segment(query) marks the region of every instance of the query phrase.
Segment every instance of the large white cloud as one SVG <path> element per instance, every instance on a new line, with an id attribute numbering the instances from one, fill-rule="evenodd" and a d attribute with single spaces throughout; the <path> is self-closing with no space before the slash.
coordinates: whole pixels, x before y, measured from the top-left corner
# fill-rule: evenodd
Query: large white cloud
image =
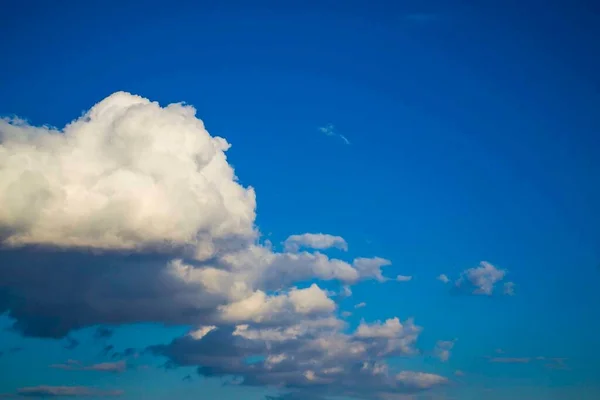
<path id="1" fill-rule="evenodd" d="M 270 385 L 327 394 L 350 394 L 366 398 L 425 389 L 445 381 L 425 375 L 396 375 L 386 366 L 385 357 L 416 354 L 415 346 L 421 329 L 410 319 L 402 323 L 396 317 L 383 322 L 363 322 L 353 331 L 339 318 L 335 295 L 313 281 L 336 281 L 349 294 L 349 286 L 366 279 L 385 282 L 382 268 L 392 263 L 379 257 L 346 260 L 331 258 L 317 250 L 333 247 L 348 249 L 343 237 L 321 234 L 291 235 L 280 252 L 274 250 L 268 242 L 261 243 L 255 220 L 255 191 L 239 184 L 224 152 L 230 147 L 224 139 L 210 136 L 190 105 L 172 104 L 165 107 L 137 96 L 121 92 L 111 95 L 62 130 L 33 126 L 20 119 L 0 120 L 0 242 L 0 312 L 7 312 L 15 321 L 15 329 L 28 336 L 63 337 L 73 330 L 87 326 L 148 322 L 193 326 L 189 334 L 155 350 L 176 365 L 195 365 L 203 375 L 239 375 L 247 385 Z M 255 364 L 246 362 L 248 357 L 262 356 L 264 360 Z M 431 385 L 414 383 L 426 379 Z"/>
<path id="2" fill-rule="evenodd" d="M 148 247 L 192 247 L 199 259 L 209 258 L 219 247 L 219 242 L 233 237 L 250 238 L 254 237 L 255 195 L 252 188 L 245 188 L 238 184 L 233 170 L 226 160 L 225 152 L 230 146 L 224 139 L 210 136 L 201 121 L 195 117 L 194 108 L 180 104 L 172 104 L 164 108 L 146 99 L 119 91 L 105 99 L 80 118 L 69 124 L 61 131 L 45 127 L 33 127 L 21 120 L 0 120 L 0 229 L 5 232 L 5 243 L 12 245 L 38 244 L 65 247 L 85 247 L 101 249 L 132 249 Z"/>

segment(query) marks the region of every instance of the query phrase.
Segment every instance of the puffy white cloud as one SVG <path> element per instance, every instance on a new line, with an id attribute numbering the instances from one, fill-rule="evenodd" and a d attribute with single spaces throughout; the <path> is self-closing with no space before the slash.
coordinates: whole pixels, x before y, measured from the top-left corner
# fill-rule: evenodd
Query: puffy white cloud
<path id="1" fill-rule="evenodd" d="M 225 151 L 231 146 L 223 139 L 209 134 L 191 106 L 174 104 L 164 107 L 141 97 L 119 91 L 100 102 L 84 115 L 66 126 L 62 131 L 46 127 L 33 127 L 20 120 L 0 119 L 0 229 L 5 233 L 4 243 L 15 246 L 31 244 L 73 248 L 122 249 L 189 247 L 199 259 L 209 258 L 218 251 L 224 241 L 237 237 L 246 239 L 255 237 L 255 195 L 252 188 L 244 188 L 237 181 L 233 170 L 227 162 Z"/>
<path id="2" fill-rule="evenodd" d="M 262 322 L 271 321 L 276 318 L 284 318 L 293 313 L 304 315 L 332 312 L 336 307 L 335 303 L 327 295 L 327 293 L 321 290 L 315 283 L 308 288 L 304 289 L 293 288 L 287 293 L 269 296 L 265 292 L 258 290 L 248 297 L 242 300 L 220 307 L 223 320 L 230 322 Z"/>
<path id="3" fill-rule="evenodd" d="M 362 308 L 366 307 L 366 303 L 365 302 L 361 302 L 357 304 L 353 307 L 356 309 Z"/>
<path id="4" fill-rule="evenodd" d="M 396 277 L 396 281 L 401 282 L 405 282 L 410 281 L 412 280 L 412 276 L 399 275 Z"/>
<path id="5" fill-rule="evenodd" d="M 322 250 L 332 248 L 336 248 L 347 251 L 348 247 L 347 242 L 342 238 L 343 237 L 320 233 L 307 233 L 300 235 L 293 235 L 287 238 L 284 244 L 285 250 L 293 252 L 302 247 Z"/>
<path id="6" fill-rule="evenodd" d="M 446 283 L 450 282 L 450 280 L 446 274 L 441 274 L 436 278 L 439 280 L 444 283 Z"/>
<path id="7" fill-rule="evenodd" d="M 454 341 L 437 341 L 434 350 L 434 355 L 438 358 L 443 362 L 447 362 L 450 357 L 450 352 L 454 346 L 456 341 L 452 340 Z"/>
<path id="8" fill-rule="evenodd" d="M 491 295 L 493 292 L 495 284 L 505 277 L 506 271 L 498 269 L 494 266 L 486 261 L 482 261 L 478 267 L 468 269 L 462 272 L 461 277 L 456 281 L 456 286 L 462 286 L 465 282 L 472 286 L 474 294 Z"/>

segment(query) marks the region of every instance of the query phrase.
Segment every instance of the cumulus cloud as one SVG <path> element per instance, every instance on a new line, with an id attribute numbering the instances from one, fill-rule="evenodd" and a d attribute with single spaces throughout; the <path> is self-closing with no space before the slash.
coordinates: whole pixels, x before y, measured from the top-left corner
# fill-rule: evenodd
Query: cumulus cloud
<path id="1" fill-rule="evenodd" d="M 222 241 L 235 237 L 254 237 L 255 197 L 253 189 L 242 187 L 237 181 L 233 170 L 227 162 L 225 152 L 230 146 L 224 139 L 210 135 L 191 107 L 180 104 L 172 104 L 164 108 L 139 96 L 118 92 L 96 105 L 82 117 L 69 124 L 61 131 L 45 127 L 33 127 L 20 120 L 0 119 L 0 204 L 0 227 L 4 233 L 4 243 L 13 246 L 32 244 L 73 248 L 122 249 L 190 247 L 197 259 L 207 259 L 219 250 Z"/>
<path id="2" fill-rule="evenodd" d="M 450 357 L 450 352 L 454 346 L 455 345 L 455 341 L 453 340 L 451 341 L 437 341 L 435 346 L 434 351 L 435 356 L 441 360 L 443 362 L 447 362 Z"/>
<path id="3" fill-rule="evenodd" d="M 334 247 L 347 250 L 344 238 L 325 234 L 294 234 L 285 241 L 283 251 L 275 251 L 267 240 L 262 242 L 256 222 L 255 190 L 240 184 L 225 155 L 230 146 L 224 138 L 211 136 L 190 105 L 176 104 L 166 106 L 120 91 L 108 97 L 62 129 L 32 126 L 19 119 L 0 120 L 0 241 L 0 313 L 8 312 L 17 331 L 30 336 L 64 338 L 77 328 L 147 322 L 192 326 L 193 330 L 168 345 L 151 347 L 153 352 L 168 357 L 167 366 L 195 366 L 203 376 L 241 376 L 239 384 L 272 386 L 321 395 L 350 394 L 361 398 L 382 397 L 422 390 L 444 382 L 443 378 L 414 372 L 395 373 L 385 362 L 386 357 L 415 354 L 415 344 L 421 330 L 409 319 L 390 318 L 383 322 L 362 322 L 353 332 L 337 315 L 336 297 L 318 281 L 333 281 L 347 288 L 363 280 L 387 281 L 382 269 L 392 263 L 382 257 L 360 257 L 348 260 L 332 258 L 319 251 Z M 99 392 L 81 387 L 43 387 L 23 389 L 23 395 L 91 395 Z M 79 363 L 63 363 L 63 369 L 119 371 L 127 365 L 123 361 L 85 366 Z M 104 352 L 118 358 L 130 356 L 107 345 Z M 99 339 L 111 334 L 103 328 L 97 331 Z M 258 357 L 263 361 L 247 363 L 249 357 Z"/>
<path id="4" fill-rule="evenodd" d="M 366 307 L 366 303 L 365 302 L 361 302 L 357 304 L 353 307 L 356 309 L 362 308 Z"/>
<path id="5" fill-rule="evenodd" d="M 497 268 L 491 264 L 483 260 L 478 267 L 468 269 L 462 272 L 461 276 L 455 283 L 457 287 L 467 285 L 471 287 L 473 294 L 490 295 L 492 294 L 496 283 L 505 278 L 506 271 Z"/>
<path id="6" fill-rule="evenodd" d="M 207 376 L 239 376 L 243 385 L 262 385 L 283 387 L 304 394 L 304 399 L 316 395 L 349 395 L 359 398 L 374 398 L 373 390 L 377 391 L 375 397 L 380 398 L 394 394 L 418 392 L 446 382 L 446 378 L 440 376 L 407 371 L 395 374 L 385 361 L 387 357 L 406 356 L 418 353 L 415 345 L 421 330 L 411 319 L 401 323 L 398 318 L 391 318 L 384 322 L 377 321 L 369 323 L 364 321 L 353 331 L 349 332 L 346 323 L 330 315 L 310 320 L 305 320 L 293 325 L 267 327 L 255 324 L 239 325 L 232 329 L 212 330 L 198 341 L 189 335 L 178 338 L 168 345 L 154 346 L 151 350 L 170 359 L 175 365 L 188 366 L 198 366 L 198 373 Z M 246 362 L 250 357 L 255 359 L 252 363 Z M 256 355 L 262 356 L 256 361 Z"/>
<path id="7" fill-rule="evenodd" d="M 409 276 L 399 275 L 396 277 L 396 281 L 401 282 L 405 282 L 410 281 L 412 280 L 412 276 Z"/>
<path id="8" fill-rule="evenodd" d="M 104 397 L 120 396 L 125 393 L 120 390 L 102 390 L 90 387 L 80 386 L 55 386 L 39 385 L 41 386 L 30 387 L 26 387 L 18 389 L 16 395 L 24 397 Z"/>
<path id="9" fill-rule="evenodd" d="M 292 235 L 285 240 L 284 246 L 287 251 L 295 252 L 302 247 L 322 250 L 332 248 L 337 248 L 341 250 L 347 251 L 348 247 L 347 242 L 342 238 L 343 237 L 320 233 L 307 233 L 300 235 Z"/>
<path id="10" fill-rule="evenodd" d="M 496 267 L 487 261 L 483 261 L 476 267 L 467 269 L 461 272 L 460 276 L 454 282 L 454 289 L 471 293 L 477 295 L 484 295 L 491 296 L 494 292 L 496 285 L 506 277 L 507 271 Z M 508 295 L 514 295 L 514 282 L 506 282 L 503 286 L 503 294 Z M 441 274 L 436 278 L 445 284 L 451 282 L 450 278 L 445 274 Z"/>

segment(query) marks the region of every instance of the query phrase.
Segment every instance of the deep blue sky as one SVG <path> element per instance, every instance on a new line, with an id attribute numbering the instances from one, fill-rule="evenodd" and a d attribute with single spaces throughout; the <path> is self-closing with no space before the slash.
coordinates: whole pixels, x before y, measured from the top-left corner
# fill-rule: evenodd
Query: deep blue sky
<path id="1" fill-rule="evenodd" d="M 121 89 L 165 104 L 183 101 L 194 106 L 211 134 L 224 137 L 233 145 L 227 155 L 242 183 L 256 188 L 258 225 L 274 244 L 295 233 L 322 232 L 343 236 L 350 245 L 348 256 L 382 256 L 393 261 L 393 273 L 414 276 L 410 283 L 360 283 L 339 307 L 349 311 L 357 301 L 368 303 L 351 317 L 351 322 L 413 316 L 425 328 L 418 343 L 425 355 L 409 361 L 411 367 L 451 377 L 456 369 L 465 373 L 447 392 L 459 400 L 479 399 L 485 389 L 490 399 L 591 399 L 600 394 L 600 159 L 600 6 L 581 1 L 319 1 L 132 2 L 128 1 L 78 2 L 4 1 L 0 19 L 0 114 L 21 116 L 33 124 L 61 127 L 110 94 Z M 217 380 L 195 378 L 190 383 L 180 381 L 190 371 L 157 369 L 162 361 L 148 356 L 143 362 L 152 368 L 118 375 L 48 369 L 48 365 L 74 359 L 101 362 L 100 345 L 89 330 L 72 334 L 82 342 L 75 350 L 64 350 L 61 342 L 23 337 L 13 332 L 1 332 L 0 393 L 38 385 L 96 385 L 124 389 L 127 399 L 208 398 L 259 399 L 260 390 L 222 386 Z M 507 279 L 515 283 L 515 296 L 466 296 L 454 294 L 435 278 L 442 273 L 453 278 L 484 260 L 509 271 Z M 120 349 L 166 343 L 187 327 L 122 326 L 109 341 Z M 569 369 L 548 369 L 538 362 L 520 364 L 488 362 L 502 348 L 507 358 L 564 357 Z M 428 355 L 437 340 L 458 340 L 446 364 Z M 318 131 L 329 123 L 352 144 Z M 12 346 L 24 348 L 9 355 Z"/>

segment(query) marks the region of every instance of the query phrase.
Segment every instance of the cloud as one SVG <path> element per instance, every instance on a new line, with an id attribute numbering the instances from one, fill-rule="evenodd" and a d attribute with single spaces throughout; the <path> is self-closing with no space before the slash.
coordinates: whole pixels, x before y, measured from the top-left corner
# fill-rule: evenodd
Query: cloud
<path id="1" fill-rule="evenodd" d="M 17 395 L 25 397 L 77 397 L 84 396 L 86 397 L 91 396 L 104 397 L 121 396 L 124 392 L 120 390 L 101 390 L 94 388 L 82 386 L 53 386 L 39 385 L 41 386 L 19 388 L 17 391 Z"/>
<path id="2" fill-rule="evenodd" d="M 490 295 L 493 293 L 495 284 L 503 279 L 506 275 L 506 271 L 498 269 L 494 266 L 486 261 L 482 261 L 478 267 L 468 269 L 462 272 L 460 278 L 454 283 L 458 288 L 464 285 L 472 287 L 472 294 Z"/>
<path id="3" fill-rule="evenodd" d="M 104 327 L 98 327 L 94 333 L 94 338 L 97 340 L 104 340 L 109 338 L 112 337 L 113 333 L 114 333 L 111 329 Z"/>
<path id="4" fill-rule="evenodd" d="M 489 362 L 494 363 L 498 363 L 517 364 L 521 364 L 528 363 L 532 361 L 532 357 L 494 357 L 489 359 Z"/>
<path id="5" fill-rule="evenodd" d="M 324 234 L 301 234 L 289 236 L 282 251 L 276 251 L 268 241 L 262 240 L 256 223 L 255 190 L 239 183 L 225 154 L 230 146 L 224 139 L 211 136 L 190 105 L 172 104 L 164 107 L 141 97 L 118 91 L 62 129 L 32 126 L 18 119 L 0 121 L 0 243 L 0 310 L 14 320 L 14 329 L 26 336 L 65 338 L 75 344 L 69 333 L 81 328 L 148 322 L 192 327 L 190 332 L 168 344 L 148 349 L 167 358 L 165 368 L 192 366 L 203 376 L 240 377 L 239 385 L 272 386 L 313 396 L 350 395 L 361 398 L 382 397 L 419 391 L 445 382 L 444 378 L 417 372 L 397 372 L 385 362 L 387 357 L 416 355 L 415 345 L 421 330 L 410 318 L 403 322 L 396 316 L 382 321 L 362 321 L 354 331 L 338 316 L 337 295 L 324 289 L 323 280 L 348 288 L 362 280 L 387 281 L 382 269 L 392 263 L 382 257 L 332 258 L 319 251 L 332 247 L 348 249 L 343 237 Z M 96 391 L 81 387 L 43 387 L 22 389 L 30 395 L 92 395 Z M 63 369 L 120 372 L 127 364 L 123 360 L 85 366 L 76 362 L 62 364 Z M 135 348 L 118 352 L 109 344 L 103 350 L 114 359 L 135 357 Z M 110 336 L 107 328 L 97 330 L 98 337 Z"/>
<path id="6" fill-rule="evenodd" d="M 79 346 L 80 342 L 77 340 L 71 337 L 67 337 L 64 339 L 68 342 L 63 346 L 65 349 L 71 350 L 74 349 Z"/>
<path id="7" fill-rule="evenodd" d="M 436 278 L 439 280 L 444 283 L 446 283 L 450 282 L 450 279 L 446 276 L 448 275 L 442 274 L 441 274 Z"/>
<path id="8" fill-rule="evenodd" d="M 357 304 L 353 307 L 356 309 L 362 308 L 366 307 L 366 303 L 365 302 L 361 302 Z"/>
<path id="9" fill-rule="evenodd" d="M 434 351 L 435 356 L 441 360 L 443 362 L 447 362 L 450 357 L 450 352 L 454 346 L 455 345 L 455 341 L 453 340 L 451 341 L 437 341 L 435 346 Z"/>
<path id="10" fill-rule="evenodd" d="M 300 235 L 293 235 L 287 238 L 284 245 L 286 251 L 295 252 L 300 248 L 303 247 L 322 250 L 332 248 L 336 248 L 347 251 L 348 247 L 347 242 L 342 238 L 343 237 L 320 233 L 307 233 Z"/>
<path id="11" fill-rule="evenodd" d="M 447 383 L 448 379 L 444 377 L 437 375 L 428 373 L 416 372 L 404 371 L 399 373 L 396 377 L 397 380 L 407 387 L 412 388 L 423 389 L 427 389 L 439 385 Z"/>
<path id="12" fill-rule="evenodd" d="M 409 276 L 399 275 L 396 277 L 396 281 L 401 282 L 405 282 L 410 281 L 412 280 L 412 276 Z"/>
<path id="13" fill-rule="evenodd" d="M 344 395 L 367 399 L 373 397 L 373 390 L 377 391 L 377 399 L 394 394 L 418 392 L 445 383 L 447 379 L 437 375 L 408 371 L 394 374 L 384 360 L 388 357 L 409 356 L 418 353 L 415 345 L 421 330 L 411 319 L 401 323 L 397 317 L 385 321 L 363 322 L 354 330 L 349 332 L 346 323 L 331 316 L 302 321 L 285 327 L 262 327 L 258 325 L 239 325 L 232 329 L 222 328 L 211 331 L 198 340 L 189 335 L 175 339 L 171 344 L 151 347 L 152 352 L 166 357 L 178 366 L 198 366 L 198 373 L 210 377 L 235 375 L 241 378 L 241 384 L 255 386 L 274 386 L 294 391 L 299 397 L 302 393 L 306 399 L 315 396 L 337 396 Z M 246 362 L 250 358 L 254 358 L 253 363 Z M 256 355 L 261 355 L 260 360 L 256 361 Z"/>
<path id="14" fill-rule="evenodd" d="M 504 282 L 503 293 L 506 295 L 512 296 L 516 293 L 514 293 L 514 288 L 515 284 L 512 282 L 506 282 L 505 284 Z"/>
<path id="15" fill-rule="evenodd" d="M 70 360 L 66 363 L 62 364 L 53 364 L 49 367 L 56 369 L 79 371 L 94 371 L 107 372 L 120 373 L 125 371 L 127 367 L 126 361 L 110 362 L 106 362 L 94 364 L 86 366 L 75 360 Z"/>
<path id="16" fill-rule="evenodd" d="M 327 125 L 318 128 L 320 132 L 328 136 L 335 136 L 340 138 L 346 145 L 350 145 L 351 144 L 349 140 L 343 135 L 338 133 L 337 132 L 333 124 L 329 123 Z"/>

